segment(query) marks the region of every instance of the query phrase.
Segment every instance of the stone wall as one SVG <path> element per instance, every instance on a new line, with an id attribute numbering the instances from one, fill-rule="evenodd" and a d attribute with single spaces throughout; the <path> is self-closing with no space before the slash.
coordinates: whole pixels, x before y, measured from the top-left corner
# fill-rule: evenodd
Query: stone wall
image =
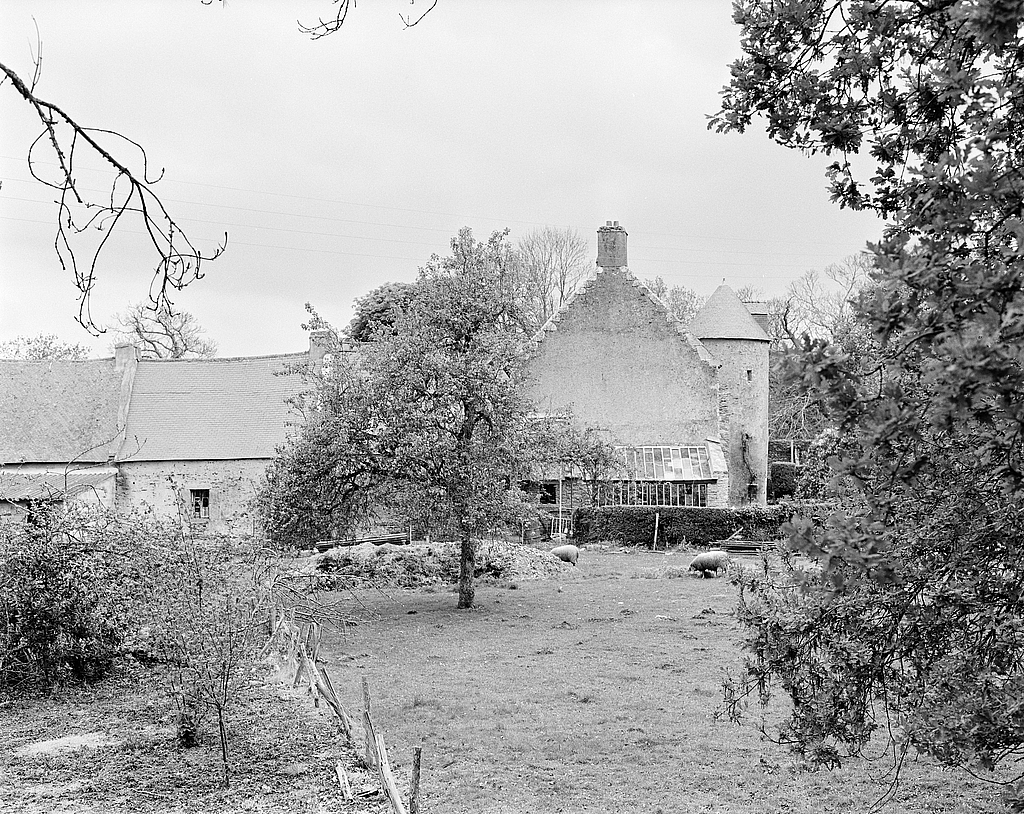
<path id="1" fill-rule="evenodd" d="M 768 439 L 767 432 L 768 410 L 768 343 L 764 341 L 705 338 L 702 342 L 722 365 L 719 371 L 723 397 L 725 403 L 723 413 L 728 415 L 728 432 L 723 434 L 723 442 L 727 442 L 727 456 L 730 480 L 730 504 L 739 506 L 749 503 L 765 505 L 767 492 Z M 756 495 L 750 494 L 751 476 L 756 487 Z"/>
<path id="2" fill-rule="evenodd" d="M 554 330 L 546 331 L 531 362 L 531 396 L 539 412 L 552 413 L 569 407 L 580 423 L 606 431 L 613 443 L 633 446 L 675 444 L 697 444 L 719 436 L 716 371 L 681 334 L 669 315 L 631 278 L 621 271 L 605 270 L 596 277 L 555 323 Z"/>
<path id="3" fill-rule="evenodd" d="M 159 517 L 171 519 L 181 517 L 195 533 L 249 535 L 255 532 L 255 516 L 252 503 L 257 488 L 270 461 L 265 459 L 213 461 L 122 462 L 117 480 L 117 505 L 119 510 L 130 509 L 151 510 Z M 209 519 L 194 518 L 192 510 L 191 495 L 193 490 L 209 490 Z"/>

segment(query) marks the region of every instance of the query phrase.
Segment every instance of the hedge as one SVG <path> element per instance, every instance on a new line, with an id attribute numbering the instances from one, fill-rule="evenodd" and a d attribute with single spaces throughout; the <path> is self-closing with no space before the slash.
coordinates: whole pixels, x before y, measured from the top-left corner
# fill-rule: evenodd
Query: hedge
<path id="1" fill-rule="evenodd" d="M 772 462 L 769 467 L 768 488 L 768 499 L 774 501 L 787 497 L 791 497 L 795 494 L 797 482 L 803 469 L 802 465 L 784 462 Z"/>
<path id="2" fill-rule="evenodd" d="M 655 515 L 658 514 L 658 544 L 671 546 L 684 544 L 702 546 L 725 539 L 739 531 L 743 539 L 764 541 L 781 538 L 780 526 L 792 515 L 792 506 L 746 507 L 738 509 L 692 507 L 618 506 L 578 508 L 574 515 L 574 538 L 580 544 L 610 540 L 629 545 L 653 546 Z"/>

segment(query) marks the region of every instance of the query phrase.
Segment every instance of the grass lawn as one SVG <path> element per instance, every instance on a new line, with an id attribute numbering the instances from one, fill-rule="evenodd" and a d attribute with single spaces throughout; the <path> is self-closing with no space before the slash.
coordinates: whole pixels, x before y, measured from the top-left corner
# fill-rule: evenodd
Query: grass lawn
<path id="1" fill-rule="evenodd" d="M 712 812 L 742 814 L 865 812 L 886 789 L 885 760 L 852 762 L 835 772 L 808 771 L 751 727 L 713 720 L 724 670 L 738 664 L 735 588 L 725 579 L 701 580 L 684 574 L 689 555 L 585 551 L 577 569 L 567 565 L 556 578 L 478 586 L 478 609 L 457 612 L 455 594 L 447 589 L 369 590 L 332 595 L 358 623 L 345 634 L 326 631 L 322 651 L 335 686 L 353 714 L 362 708 L 360 677 L 368 677 L 376 719 L 405 790 L 413 747 L 423 744 L 422 814 L 590 812 Z M 214 727 L 207 726 L 200 745 L 186 750 L 174 744 L 175 711 L 161 688 L 161 673 L 130 664 L 94 688 L 61 690 L 52 697 L 0 703 L 0 814 L 234 813 L 384 814 L 387 809 L 372 777 L 356 767 L 354 752 L 342 746 L 333 721 L 289 687 L 262 681 L 243 700 L 231 721 L 233 778 L 229 789 L 220 787 L 220 755 Z M 1000 810 L 997 788 L 922 760 L 906 766 L 899 791 L 885 812 L 990 812 Z M 343 803 L 333 769 L 341 760 L 360 798 Z"/>
<path id="2" fill-rule="evenodd" d="M 565 578 L 477 588 L 478 609 L 457 612 L 454 594 L 446 590 L 360 591 L 350 602 L 349 615 L 363 621 L 345 635 L 326 635 L 323 646 L 337 689 L 352 710 L 360 709 L 359 677 L 366 674 L 392 760 L 407 774 L 413 746 L 424 744 L 421 806 L 426 814 L 588 812 L 716 812 L 738 814 L 778 812 L 865 812 L 887 787 L 886 760 L 852 761 L 836 772 L 806 770 L 785 750 L 760 737 L 755 727 L 713 720 L 724 670 L 739 664 L 738 626 L 732 617 L 736 590 L 726 579 L 667 578 L 687 566 L 687 555 L 585 551 L 576 570 L 566 565 Z M 990 812 L 1000 810 L 997 788 L 923 759 L 905 765 L 898 793 L 883 812 Z"/>

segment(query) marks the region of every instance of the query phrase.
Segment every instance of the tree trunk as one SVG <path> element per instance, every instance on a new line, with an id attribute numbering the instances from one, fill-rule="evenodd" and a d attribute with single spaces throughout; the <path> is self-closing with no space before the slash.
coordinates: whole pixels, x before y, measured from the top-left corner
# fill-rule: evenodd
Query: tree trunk
<path id="1" fill-rule="evenodd" d="M 475 552 L 473 543 L 469 531 L 464 531 L 461 544 L 458 609 L 468 609 L 473 606 L 475 594 L 474 581 L 475 559 Z"/>
<path id="2" fill-rule="evenodd" d="M 230 770 L 227 733 L 224 718 L 224 711 L 222 706 L 217 706 L 218 723 L 221 747 L 221 751 L 223 775 L 223 783 L 225 788 L 229 787 L 230 783 Z"/>

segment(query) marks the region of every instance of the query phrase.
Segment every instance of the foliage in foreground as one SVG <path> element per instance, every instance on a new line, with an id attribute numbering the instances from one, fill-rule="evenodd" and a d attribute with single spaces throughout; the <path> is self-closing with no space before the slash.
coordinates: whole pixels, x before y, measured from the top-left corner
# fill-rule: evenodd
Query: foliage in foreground
<path id="1" fill-rule="evenodd" d="M 1024 759 L 1024 524 L 1024 255 L 1024 3 L 1014 0 L 927 3 L 806 0 L 783 4 L 750 0 L 734 6 L 745 48 L 712 126 L 743 131 L 758 115 L 766 120 L 769 137 L 786 146 L 835 155 L 828 172 L 833 201 L 890 218 L 882 240 L 874 249 L 873 283 L 859 299 L 860 318 L 879 350 L 867 370 L 843 346 L 804 341 L 798 375 L 838 429 L 841 442 L 827 461 L 843 493 L 837 511 L 826 525 L 794 524 L 790 544 L 817 564 L 763 574 L 744 583 L 743 617 L 750 631 L 748 669 L 732 689 L 734 700 L 779 686 L 794 700 L 793 715 L 783 735 L 821 763 L 862 748 L 873 731 L 888 732 L 897 762 L 913 748 L 931 753 L 947 764 L 991 768 Z M 1007 799 L 1022 804 L 1024 788 L 1010 785 Z M 866 181 L 858 170 L 871 162 L 875 171 Z"/>
<path id="2" fill-rule="evenodd" d="M 229 783 L 230 765 L 228 723 L 235 703 L 255 678 L 256 658 L 268 635 L 267 621 L 273 613 L 277 602 L 274 560 L 266 551 L 226 538 L 215 538 L 204 542 L 182 536 L 177 545 L 163 552 L 164 556 L 156 566 L 152 612 L 153 626 L 148 636 L 151 653 L 172 667 L 169 691 L 179 710 L 178 741 L 187 747 L 194 744 L 204 721 L 209 715 L 215 719 L 221 750 L 224 785 Z"/>
<path id="3" fill-rule="evenodd" d="M 127 637 L 138 625 L 137 609 L 145 594 L 146 558 L 135 553 L 150 543 L 140 527 L 103 515 L 43 510 L 32 524 L 0 523 L 0 692 L 45 692 L 66 682 L 88 682 L 102 678 L 112 665 Z"/>
<path id="4" fill-rule="evenodd" d="M 38 511 L 32 523 L 0 524 L 0 694 L 46 693 L 61 685 L 99 681 L 109 672 L 118 658 L 130 654 L 140 659 L 169 664 L 171 680 L 167 689 L 179 709 L 178 736 L 183 745 L 195 743 L 205 718 L 214 716 L 221 744 L 225 784 L 229 773 L 227 724 L 233 703 L 254 677 L 255 658 L 266 639 L 266 622 L 282 591 L 271 557 L 250 545 L 226 539 L 197 540 L 182 534 L 178 526 L 135 515 L 125 516 L 75 506 Z"/>

